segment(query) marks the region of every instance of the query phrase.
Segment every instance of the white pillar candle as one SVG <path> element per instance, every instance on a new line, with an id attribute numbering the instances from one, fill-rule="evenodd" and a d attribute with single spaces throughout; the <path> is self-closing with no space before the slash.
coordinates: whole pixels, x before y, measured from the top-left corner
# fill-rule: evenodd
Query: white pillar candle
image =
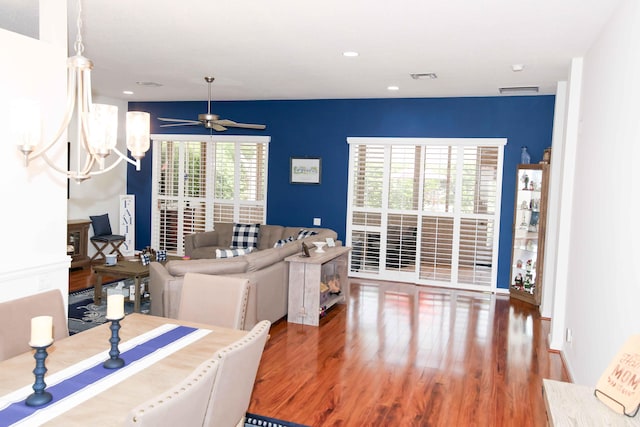
<path id="1" fill-rule="evenodd" d="M 52 316 L 39 316 L 31 319 L 31 336 L 29 344 L 32 347 L 43 347 L 49 345 L 53 342 L 52 331 Z"/>
<path id="2" fill-rule="evenodd" d="M 107 309 L 106 318 L 110 320 L 118 320 L 124 317 L 124 294 L 113 294 L 108 296 L 107 301 Z"/>

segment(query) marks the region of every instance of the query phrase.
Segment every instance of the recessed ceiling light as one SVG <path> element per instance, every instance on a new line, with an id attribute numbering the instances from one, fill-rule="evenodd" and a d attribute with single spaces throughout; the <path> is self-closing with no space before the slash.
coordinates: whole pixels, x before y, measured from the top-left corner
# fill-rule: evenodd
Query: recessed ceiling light
<path id="1" fill-rule="evenodd" d="M 437 74 L 435 73 L 412 73 L 411 72 L 410 77 L 415 80 L 424 79 L 437 79 Z"/>
<path id="2" fill-rule="evenodd" d="M 354 51 L 345 51 L 344 53 L 343 51 L 343 56 L 348 57 L 355 57 L 359 56 L 359 53 Z"/>
<path id="3" fill-rule="evenodd" d="M 390 91 L 397 91 L 399 90 L 399 86 L 391 85 L 393 86 L 389 86 L 386 88 Z"/>
<path id="4" fill-rule="evenodd" d="M 512 67 L 511 66 L 513 72 L 519 72 L 523 70 L 524 69 L 524 65 L 522 64 L 513 64 Z"/>
<path id="5" fill-rule="evenodd" d="M 158 83 L 150 81 L 137 81 L 136 84 L 140 86 L 151 87 L 160 87 L 163 85 Z"/>
<path id="6" fill-rule="evenodd" d="M 126 95 L 133 95 L 134 92 L 129 90 L 124 90 L 122 93 Z"/>

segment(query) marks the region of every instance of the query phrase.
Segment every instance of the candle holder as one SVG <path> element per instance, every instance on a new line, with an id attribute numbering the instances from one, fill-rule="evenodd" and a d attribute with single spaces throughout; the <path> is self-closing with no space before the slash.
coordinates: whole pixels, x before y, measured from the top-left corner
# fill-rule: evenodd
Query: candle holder
<path id="1" fill-rule="evenodd" d="M 125 363 L 123 359 L 119 357 L 120 353 L 118 346 L 120 340 L 119 333 L 120 325 L 120 321 L 125 317 L 118 319 L 108 319 L 112 321 L 110 326 L 111 332 L 111 338 L 108 340 L 111 344 L 111 349 L 109 352 L 110 358 L 103 363 L 103 367 L 109 369 L 117 369 L 122 367 Z"/>
<path id="2" fill-rule="evenodd" d="M 47 371 L 45 364 L 45 360 L 48 354 L 46 349 L 52 344 L 50 343 L 43 346 L 32 346 L 36 351 L 34 355 L 36 362 L 36 366 L 33 371 L 35 377 L 35 381 L 33 387 L 34 392 L 27 398 L 25 402 L 27 406 L 41 406 L 51 401 L 52 397 L 51 393 L 45 391 L 46 385 L 44 380 L 44 376 Z"/>

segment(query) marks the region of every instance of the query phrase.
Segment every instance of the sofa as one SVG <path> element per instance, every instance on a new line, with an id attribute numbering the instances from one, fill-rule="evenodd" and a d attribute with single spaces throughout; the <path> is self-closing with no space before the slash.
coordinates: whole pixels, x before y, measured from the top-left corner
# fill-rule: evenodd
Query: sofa
<path id="1" fill-rule="evenodd" d="M 154 261 L 150 265 L 149 287 L 151 298 L 150 314 L 176 319 L 180 300 L 183 278 L 187 272 L 247 278 L 250 283 L 246 317 L 243 329 L 249 330 L 261 320 L 268 320 L 272 323 L 287 315 L 288 297 L 288 280 L 289 272 L 288 263 L 283 259 L 302 251 L 302 241 L 312 248 L 314 241 L 323 241 L 327 238 L 337 239 L 337 232 L 327 228 L 293 227 L 263 224 L 259 226 L 258 238 L 255 250 L 244 255 L 221 258 L 215 256 L 228 252 L 234 238 L 234 223 L 216 223 L 214 231 L 201 232 L 185 236 L 185 254 L 192 259 L 168 261 L 165 265 Z M 304 236 L 312 232 L 316 234 Z"/>

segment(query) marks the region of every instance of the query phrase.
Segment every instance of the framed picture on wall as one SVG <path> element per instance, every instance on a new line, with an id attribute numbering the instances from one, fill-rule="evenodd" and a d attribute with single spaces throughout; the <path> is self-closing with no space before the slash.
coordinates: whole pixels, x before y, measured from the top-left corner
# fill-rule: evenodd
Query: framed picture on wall
<path id="1" fill-rule="evenodd" d="M 321 158 L 307 158 L 291 157 L 290 162 L 290 183 L 295 184 L 321 184 Z"/>

